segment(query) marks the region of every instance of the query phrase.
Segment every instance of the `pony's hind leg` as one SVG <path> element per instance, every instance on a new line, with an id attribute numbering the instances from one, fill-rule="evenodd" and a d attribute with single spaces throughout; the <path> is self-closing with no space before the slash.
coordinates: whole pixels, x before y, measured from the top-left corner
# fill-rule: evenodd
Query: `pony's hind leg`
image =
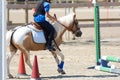
<path id="1" fill-rule="evenodd" d="M 29 51 L 25 50 L 23 52 L 25 57 L 25 61 L 26 63 L 31 69 L 32 71 L 32 66 L 30 60 L 30 56 Z"/>
<path id="2" fill-rule="evenodd" d="M 13 77 L 10 72 L 10 66 L 9 68 L 11 60 L 17 51 L 18 50 L 14 47 L 10 46 L 9 48 L 9 52 L 7 54 L 7 59 L 6 57 L 7 63 L 7 74 L 9 78 L 13 78 Z"/>

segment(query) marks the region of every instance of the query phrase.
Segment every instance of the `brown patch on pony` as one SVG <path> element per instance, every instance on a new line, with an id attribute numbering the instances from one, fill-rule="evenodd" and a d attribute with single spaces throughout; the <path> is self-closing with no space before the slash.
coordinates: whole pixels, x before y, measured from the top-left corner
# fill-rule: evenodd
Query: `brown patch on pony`
<path id="1" fill-rule="evenodd" d="M 26 49 L 31 50 L 44 50 L 45 48 L 45 43 L 34 43 L 33 39 L 32 38 L 32 33 L 27 33 L 25 36 L 23 43 L 23 45 Z M 25 44 L 30 44 L 28 45 Z"/>

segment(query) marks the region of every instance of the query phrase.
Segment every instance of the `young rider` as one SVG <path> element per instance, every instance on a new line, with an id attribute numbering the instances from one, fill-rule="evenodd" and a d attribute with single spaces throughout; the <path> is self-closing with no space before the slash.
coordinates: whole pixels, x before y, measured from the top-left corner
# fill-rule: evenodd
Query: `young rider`
<path id="1" fill-rule="evenodd" d="M 49 51 L 55 50 L 53 46 L 52 45 L 52 41 L 54 38 L 54 33 L 55 31 L 52 25 L 47 21 L 46 22 L 46 18 L 47 16 L 50 20 L 55 21 L 56 21 L 56 18 L 52 17 L 49 13 L 50 7 L 50 1 L 52 0 L 42 0 L 42 1 L 38 3 L 35 9 L 34 15 L 32 16 L 34 16 L 34 20 L 37 24 L 42 25 L 40 26 L 48 32 L 48 40 L 46 44 L 46 49 L 51 50 Z"/>

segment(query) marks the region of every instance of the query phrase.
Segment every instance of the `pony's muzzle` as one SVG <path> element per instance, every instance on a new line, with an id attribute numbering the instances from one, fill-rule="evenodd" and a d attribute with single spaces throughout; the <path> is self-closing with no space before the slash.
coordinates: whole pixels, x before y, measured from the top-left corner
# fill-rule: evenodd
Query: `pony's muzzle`
<path id="1" fill-rule="evenodd" d="M 82 33 L 79 29 L 77 32 L 76 30 L 75 36 L 77 37 L 81 37 L 82 35 Z"/>

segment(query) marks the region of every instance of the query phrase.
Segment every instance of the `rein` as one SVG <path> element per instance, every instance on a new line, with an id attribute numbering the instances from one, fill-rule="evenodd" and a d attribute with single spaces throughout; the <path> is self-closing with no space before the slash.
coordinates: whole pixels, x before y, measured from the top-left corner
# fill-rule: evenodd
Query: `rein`
<path id="1" fill-rule="evenodd" d="M 71 31 L 71 26 L 70 28 L 66 26 L 58 21 L 56 21 L 68 30 Z M 74 25 L 74 24 L 73 23 L 73 25 Z"/>
<path id="2" fill-rule="evenodd" d="M 58 21 L 56 21 L 68 30 L 70 30 L 70 28 L 69 28 L 63 24 Z"/>
<path id="3" fill-rule="evenodd" d="M 67 29 L 67 30 L 71 31 L 71 28 L 69 28 L 57 20 L 56 14 L 54 14 L 54 18 L 55 17 L 57 21 L 55 22 L 57 22 Z"/>

